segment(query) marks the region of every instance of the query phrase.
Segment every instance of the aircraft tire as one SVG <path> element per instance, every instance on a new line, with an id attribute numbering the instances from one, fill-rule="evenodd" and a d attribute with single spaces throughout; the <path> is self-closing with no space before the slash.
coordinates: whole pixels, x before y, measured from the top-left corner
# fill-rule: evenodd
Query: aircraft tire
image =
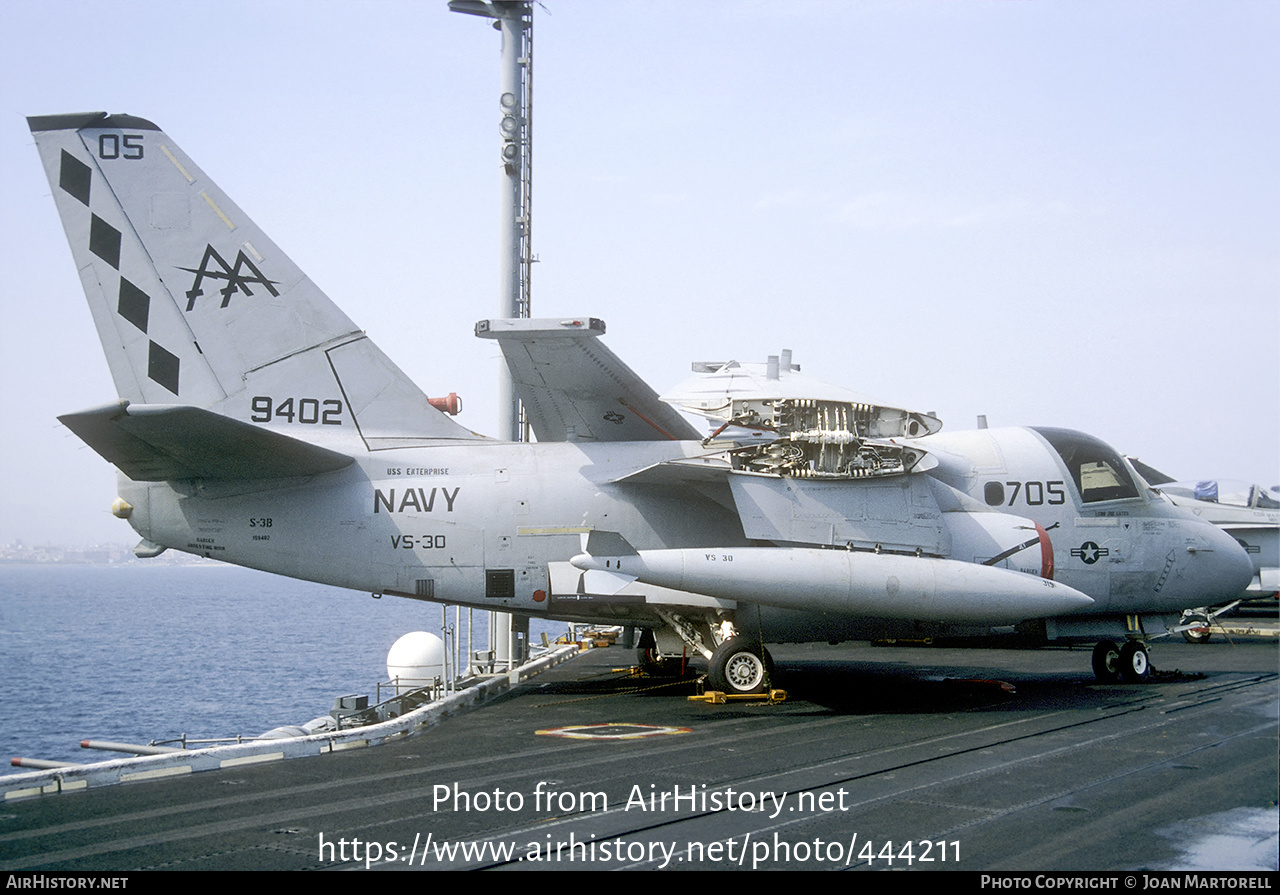
<path id="1" fill-rule="evenodd" d="M 672 657 L 664 658 L 656 643 L 656 639 L 652 630 L 645 628 L 639 634 L 637 649 L 637 665 L 643 674 L 654 677 L 668 677 L 681 675 L 684 671 L 684 663 L 681 659 Z"/>
<path id="2" fill-rule="evenodd" d="M 1206 615 L 1202 613 L 1194 613 L 1186 616 L 1181 620 L 1182 624 L 1203 625 L 1200 629 L 1192 628 L 1183 632 L 1183 637 L 1188 643 L 1199 644 L 1208 642 L 1211 636 L 1209 629 L 1209 621 Z"/>
<path id="3" fill-rule="evenodd" d="M 1150 670 L 1150 661 L 1145 645 L 1136 641 L 1128 641 L 1121 647 L 1119 657 L 1119 666 L 1121 678 L 1128 683 L 1141 683 L 1147 681 Z"/>
<path id="4" fill-rule="evenodd" d="M 760 642 L 744 637 L 734 637 L 721 644 L 712 655 L 708 679 L 709 689 L 735 695 L 766 693 L 768 689 L 773 668 L 772 658 Z"/>
<path id="5" fill-rule="evenodd" d="M 680 663 L 677 659 L 669 658 L 663 658 L 655 647 L 638 647 L 637 652 L 637 665 L 644 674 L 654 677 L 666 677 L 675 676 L 680 673 Z"/>
<path id="6" fill-rule="evenodd" d="M 1107 640 L 1102 640 L 1095 645 L 1092 656 L 1092 666 L 1096 679 L 1102 683 L 1114 683 L 1118 681 L 1120 676 L 1120 660 L 1121 652 L 1114 642 Z"/>

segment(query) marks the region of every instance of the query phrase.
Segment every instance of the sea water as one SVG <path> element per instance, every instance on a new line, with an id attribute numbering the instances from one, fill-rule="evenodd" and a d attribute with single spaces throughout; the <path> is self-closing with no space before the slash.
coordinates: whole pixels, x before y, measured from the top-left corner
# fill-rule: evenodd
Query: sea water
<path id="1" fill-rule="evenodd" d="M 364 694 L 374 703 L 377 682 L 386 680 L 386 653 L 398 637 L 415 629 L 441 634 L 442 612 L 440 605 L 393 597 L 373 599 L 371 595 L 220 564 L 162 565 L 132 563 L 121 565 L 0 565 L 0 692 L 5 717 L 0 729 L 0 773 L 22 773 L 6 761 L 13 756 L 80 762 L 104 760 L 120 755 L 80 749 L 80 740 L 94 739 L 141 743 L 179 738 L 200 739 L 259 734 L 280 725 L 299 725 L 327 713 L 337 695 Z M 487 612 L 475 611 L 474 647 L 487 648 Z M 535 623 L 531 637 L 536 644 L 544 630 L 554 637 L 567 628 L 564 624 Z M 468 611 L 463 609 L 458 637 L 462 656 L 468 654 Z M 455 610 L 448 609 L 447 623 L 455 624 Z"/>

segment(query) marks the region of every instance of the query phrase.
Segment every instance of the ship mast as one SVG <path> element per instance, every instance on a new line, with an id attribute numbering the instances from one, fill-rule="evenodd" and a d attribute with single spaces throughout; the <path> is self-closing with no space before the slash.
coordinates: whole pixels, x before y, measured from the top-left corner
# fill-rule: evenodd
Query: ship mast
<path id="1" fill-rule="evenodd" d="M 532 171 L 531 159 L 532 43 L 532 4 L 523 0 L 450 0 L 449 7 L 452 11 L 489 18 L 501 33 L 501 84 L 499 98 L 500 155 L 502 174 L 499 256 L 499 293 L 498 316 L 505 318 L 529 318 L 530 314 Z M 527 424 L 523 420 L 509 371 L 504 364 L 499 381 L 499 426 L 503 437 L 513 441 L 528 440 Z"/>
<path id="2" fill-rule="evenodd" d="M 501 33 L 501 85 L 499 97 L 500 153 L 502 176 L 499 254 L 499 318 L 530 318 L 531 230 L 532 174 L 531 169 L 532 35 L 532 4 L 523 0 L 448 0 L 451 11 L 488 18 Z M 489 636 L 495 667 L 514 668 L 523 661 L 528 641 L 528 617 L 490 611 Z M 528 425 L 523 415 L 509 368 L 503 363 L 498 382 L 500 436 L 512 441 L 529 441 Z"/>

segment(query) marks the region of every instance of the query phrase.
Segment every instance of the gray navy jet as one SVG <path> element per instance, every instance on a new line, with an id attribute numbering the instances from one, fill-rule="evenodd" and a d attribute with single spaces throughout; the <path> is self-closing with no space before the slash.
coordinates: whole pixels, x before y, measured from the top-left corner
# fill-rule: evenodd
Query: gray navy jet
<path id="1" fill-rule="evenodd" d="M 593 317 L 480 321 L 476 334 L 500 344 L 538 442 L 492 440 L 463 428 L 415 385 L 157 126 L 139 117 L 91 113 L 29 118 L 120 400 L 59 419 L 121 472 L 114 511 L 140 533 L 139 556 L 170 548 L 293 577 L 371 592 L 555 619 L 636 625 L 647 663 L 700 655 L 710 663 L 710 686 L 733 693 L 759 692 L 770 684 L 766 643 L 982 634 L 1013 629 L 1050 641 L 1095 641 L 1094 670 L 1103 679 L 1141 680 L 1148 672 L 1147 640 L 1176 628 L 1181 608 L 1233 599 L 1250 583 L 1253 564 L 1234 539 L 1150 489 L 1115 450 L 1096 438 L 1064 429 L 1028 428 L 941 433 L 934 417 L 871 403 L 800 378 L 788 357 L 754 373 L 733 362 L 700 366 L 698 386 L 666 403 L 601 342 L 604 324 Z M 711 418 L 715 428 L 704 438 L 676 407 Z"/>

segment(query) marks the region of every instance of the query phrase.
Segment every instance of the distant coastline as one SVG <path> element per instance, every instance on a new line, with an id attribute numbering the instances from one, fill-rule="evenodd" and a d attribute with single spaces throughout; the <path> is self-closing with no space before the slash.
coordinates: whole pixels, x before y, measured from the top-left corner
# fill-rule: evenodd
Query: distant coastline
<path id="1" fill-rule="evenodd" d="M 0 565 L 112 565 L 139 564 L 171 566 L 176 565 L 223 565 L 218 560 L 212 560 L 175 550 L 168 550 L 159 556 L 144 560 L 139 559 L 133 554 L 131 546 L 123 544 L 61 545 L 29 545 L 16 541 L 0 547 Z"/>

